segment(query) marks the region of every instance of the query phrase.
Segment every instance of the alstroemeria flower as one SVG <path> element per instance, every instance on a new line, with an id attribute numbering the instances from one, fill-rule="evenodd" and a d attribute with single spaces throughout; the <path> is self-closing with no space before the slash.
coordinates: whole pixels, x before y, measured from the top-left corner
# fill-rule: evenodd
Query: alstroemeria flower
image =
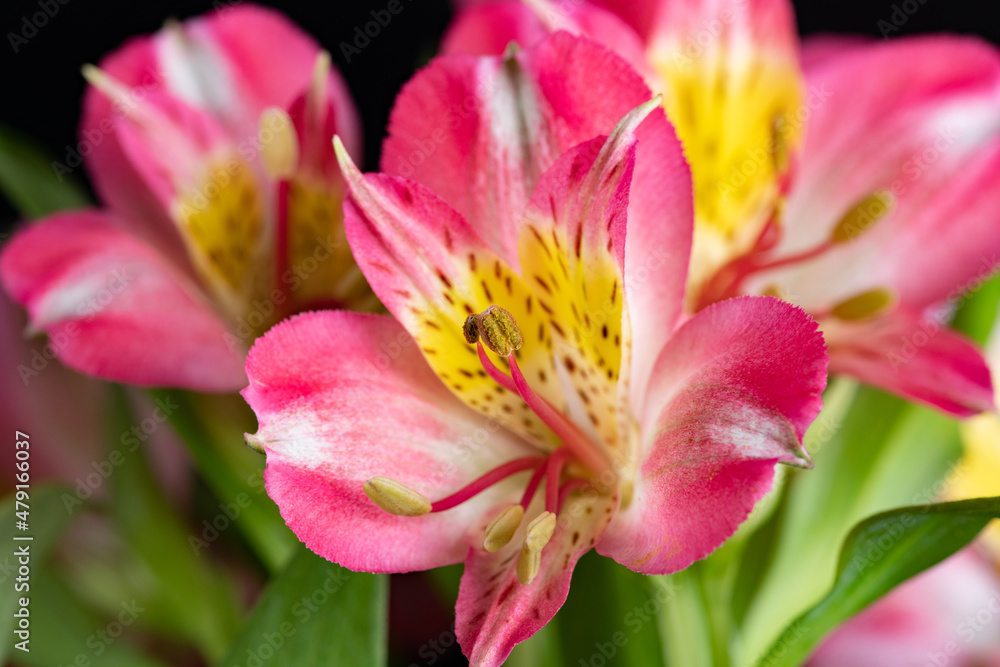
<path id="1" fill-rule="evenodd" d="M 48 333 L 61 360 L 76 370 L 130 384 L 176 386 L 209 391 L 231 391 L 245 386 L 244 357 L 254 337 L 288 313 L 319 306 L 363 307 L 376 302 L 350 255 L 342 225 L 343 184 L 329 140 L 339 132 L 354 155 L 360 151 L 359 129 L 353 105 L 339 76 L 329 68 L 329 58 L 312 40 L 274 11 L 241 4 L 131 41 L 95 67 L 84 68 L 89 81 L 80 132 L 82 152 L 96 189 L 108 208 L 59 213 L 24 229 L 6 246 L 0 264 L 4 287 L 29 312 L 31 327 Z"/>
<path id="2" fill-rule="evenodd" d="M 973 38 L 943 36 L 875 42 L 844 38 L 797 39 L 791 4 L 785 0 L 600 0 L 599 5 L 528 0 L 477 4 L 462 11 L 445 40 L 445 52 L 494 53 L 512 41 L 530 46 L 549 30 L 566 29 L 602 42 L 645 70 L 654 90 L 664 94 L 666 110 L 682 141 L 692 169 L 695 190 L 696 230 L 686 305 L 693 313 L 722 299 L 741 294 L 774 294 L 804 308 L 818 319 L 830 349 L 830 368 L 961 417 L 992 406 L 992 385 L 985 365 L 975 345 L 946 326 L 950 308 L 996 269 L 1000 244 L 1000 56 L 995 47 Z M 422 172 L 441 171 L 444 157 L 431 156 Z"/>
<path id="3" fill-rule="evenodd" d="M 721 545 L 770 487 L 776 463 L 810 465 L 800 439 L 820 407 L 827 355 L 815 324 L 802 310 L 774 298 L 743 297 L 716 304 L 685 321 L 682 304 L 692 221 L 689 172 L 665 116 L 637 74 L 605 48 L 560 32 L 536 48 L 502 57 L 439 58 L 409 83 L 392 116 L 394 142 L 402 136 L 465 160 L 468 170 L 449 174 L 474 207 L 511 203 L 528 183 L 502 167 L 549 148 L 547 168 L 532 173 L 526 205 L 497 227 L 494 214 L 467 219 L 428 188 L 403 178 L 359 172 L 342 149 L 339 153 L 350 195 L 345 206 L 347 234 L 360 268 L 393 317 L 341 312 L 308 313 L 281 323 L 256 342 L 248 357 L 246 399 L 258 416 L 260 430 L 246 439 L 268 456 L 264 483 L 288 524 L 314 552 L 354 570 L 404 572 L 466 561 L 457 606 L 457 637 L 473 665 L 495 665 L 552 618 L 566 597 L 574 564 L 591 547 L 640 573 L 665 573 L 682 569 Z M 579 138 L 606 123 L 610 136 Z M 520 137 L 500 154 L 495 140 Z M 424 102 L 419 118 L 406 113 L 417 100 Z"/>

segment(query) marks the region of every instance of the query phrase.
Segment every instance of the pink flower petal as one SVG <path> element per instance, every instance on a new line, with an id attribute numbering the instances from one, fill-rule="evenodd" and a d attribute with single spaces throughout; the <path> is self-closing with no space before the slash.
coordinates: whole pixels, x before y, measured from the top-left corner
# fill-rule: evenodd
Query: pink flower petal
<path id="1" fill-rule="evenodd" d="M 850 323 L 824 322 L 824 332 L 830 347 L 830 372 L 849 374 L 867 383 L 934 407 L 958 417 L 965 417 L 993 409 L 993 391 L 989 369 L 979 349 L 968 339 L 943 325 L 939 319 L 917 317 L 903 309 L 888 316 L 869 322 Z"/>
<path id="2" fill-rule="evenodd" d="M 174 386 L 206 391 L 231 391 L 245 385 L 241 346 L 193 283 L 169 264 L 157 251 L 126 233 L 116 221 L 92 210 L 56 215 L 23 230 L 5 246 L 0 263 L 0 272 L 7 292 L 28 309 L 32 327 L 47 332 L 62 361 L 74 369 L 103 378 L 145 386 Z"/>
<path id="3" fill-rule="evenodd" d="M 374 476 L 387 476 L 435 500 L 451 494 L 486 471 L 509 460 L 538 452 L 456 400 L 424 361 L 413 338 L 392 318 L 336 311 L 301 314 L 279 324 L 256 342 L 247 359 L 250 384 L 242 394 L 258 416 L 260 427 L 255 437 L 267 453 L 265 484 L 289 526 L 311 550 L 353 570 L 395 572 L 425 569 L 462 561 L 469 546 L 466 535 L 472 534 L 484 511 L 505 499 L 514 503 L 526 478 L 515 477 L 452 509 L 416 517 L 393 516 L 378 508 L 363 492 L 363 483 Z"/>
<path id="4" fill-rule="evenodd" d="M 551 539 L 542 551 L 538 576 L 528 585 L 520 583 L 516 575 L 517 563 L 530 513 L 525 517 L 520 530 L 506 547 L 491 554 L 478 546 L 469 550 L 456 607 L 456 636 L 471 664 L 480 667 L 496 667 L 503 663 L 515 645 L 529 638 L 548 623 L 565 601 L 569 589 L 571 576 L 577 560 L 596 543 L 613 515 L 617 502 L 617 497 L 583 493 L 570 498 L 560 513 L 556 528 Z M 488 514 L 483 526 L 491 519 Z"/>
<path id="5" fill-rule="evenodd" d="M 597 547 L 598 551 L 635 570 L 650 574 L 675 572 L 708 555 L 735 531 L 756 503 L 770 488 L 775 462 L 811 465 L 801 446 L 802 435 L 821 407 L 821 394 L 826 382 L 826 353 L 815 323 L 797 308 L 774 298 L 743 297 L 711 305 L 682 326 L 664 349 L 653 370 L 640 436 L 647 448 L 631 495 Z"/>
<path id="6" fill-rule="evenodd" d="M 887 217 L 829 256 L 829 266 L 868 264 L 850 273 L 866 277 L 886 256 L 904 248 L 899 241 L 913 235 L 921 242 L 933 232 L 937 237 L 919 256 L 935 254 L 942 267 L 931 273 L 941 296 L 957 286 L 949 277 L 953 265 L 969 260 L 962 253 L 962 240 L 978 236 L 968 225 L 979 226 L 986 203 L 972 207 L 968 222 L 960 225 L 951 220 L 955 198 L 969 196 L 976 187 L 986 187 L 997 174 L 994 143 L 1000 135 L 997 109 L 1000 104 L 1000 55 L 995 48 L 968 38 L 932 37 L 878 43 L 846 50 L 838 56 L 823 59 L 806 73 L 814 101 L 798 173 L 785 212 L 785 232 L 778 250 L 780 254 L 801 252 L 826 240 L 837 223 L 864 198 L 879 190 L 892 191 L 897 202 Z M 881 279 L 895 275 L 898 260 L 913 265 L 912 246 L 906 246 L 905 261 L 893 258 Z M 925 290 L 905 299 L 914 306 L 926 305 L 933 294 Z M 922 275 L 933 268 L 922 264 L 914 272 Z M 827 282 L 812 275 L 809 282 L 817 286 Z M 956 245 L 954 261 L 943 253 Z M 990 248 L 1000 234 L 986 235 Z M 856 280 L 848 280 L 843 289 L 854 290 Z"/>
<path id="7" fill-rule="evenodd" d="M 603 44 L 629 62 L 642 75 L 649 75 L 644 46 L 639 36 L 616 15 L 598 6 L 586 3 L 566 3 L 549 7 L 541 5 L 533 7 L 526 3 L 511 0 L 472 5 L 457 14 L 442 42 L 441 53 L 465 53 L 477 55 L 501 55 L 512 42 L 523 48 L 533 47 L 544 39 L 548 33 L 562 30 Z"/>
<path id="8" fill-rule="evenodd" d="M 350 195 L 345 205 L 345 230 L 355 259 L 376 295 L 417 341 L 426 359 L 456 395 L 487 415 L 503 409 L 503 424 L 534 441 L 556 442 L 550 431 L 517 395 L 502 388 L 484 373 L 474 347 L 462 335 L 462 324 L 469 315 L 482 312 L 494 304 L 509 310 L 523 332 L 540 333 L 539 340 L 520 349 L 518 362 L 525 374 L 539 380 L 532 388 L 559 407 L 563 403 L 560 385 L 552 372 L 552 353 L 540 342 L 549 338 L 547 315 L 539 305 L 530 286 L 482 240 L 473 228 L 453 209 L 420 184 L 382 174 L 361 174 L 343 153 L 341 164 Z"/>
<path id="9" fill-rule="evenodd" d="M 458 55 L 436 59 L 406 86 L 397 100 L 383 152 L 382 168 L 387 172 L 418 180 L 461 212 L 489 244 L 515 269 L 519 267 L 516 251 L 522 213 L 539 177 L 559 155 L 580 143 L 610 132 L 619 119 L 652 96 L 640 77 L 619 57 L 588 41 L 561 32 L 516 57 L 526 81 L 517 88 L 510 79 L 510 68 L 497 59 L 478 59 Z M 625 272 L 634 330 L 634 393 L 640 395 L 650 368 L 644 360 L 655 357 L 680 318 L 692 232 L 691 177 L 677 138 L 661 113 L 653 113 L 637 128 L 636 162 L 629 199 L 626 263 L 636 268 Z M 509 120 L 521 116 L 526 119 L 527 146 Z"/>

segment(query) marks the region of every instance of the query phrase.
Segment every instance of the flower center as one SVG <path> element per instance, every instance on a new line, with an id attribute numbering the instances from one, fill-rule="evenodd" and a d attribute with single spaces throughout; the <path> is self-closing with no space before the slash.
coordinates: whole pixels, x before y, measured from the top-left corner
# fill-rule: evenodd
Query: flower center
<path id="1" fill-rule="evenodd" d="M 533 471 L 519 503 L 506 508 L 485 528 L 483 546 L 488 551 L 496 551 L 509 543 L 520 526 L 527 510 L 544 480 L 545 484 L 545 507 L 528 525 L 517 568 L 518 578 L 524 584 L 529 584 L 538 572 L 541 552 L 553 535 L 559 510 L 567 497 L 587 483 L 585 476 L 569 475 L 563 480 L 568 464 L 575 462 L 587 470 L 586 475 L 598 476 L 612 470 L 611 463 L 604 451 L 585 435 L 577 425 L 529 386 L 513 354 L 523 345 L 523 338 L 511 313 L 494 304 L 478 315 L 470 315 L 463 325 L 463 333 L 468 343 L 476 343 L 483 370 L 502 387 L 517 394 L 560 439 L 563 445 L 548 455 L 517 458 L 492 469 L 454 493 L 437 501 L 431 501 L 419 493 L 389 478 L 375 477 L 365 482 L 364 489 L 367 496 L 382 509 L 394 515 L 415 516 L 451 509 L 513 475 L 529 470 Z M 498 368 L 486 354 L 484 345 L 508 360 L 510 375 Z"/>

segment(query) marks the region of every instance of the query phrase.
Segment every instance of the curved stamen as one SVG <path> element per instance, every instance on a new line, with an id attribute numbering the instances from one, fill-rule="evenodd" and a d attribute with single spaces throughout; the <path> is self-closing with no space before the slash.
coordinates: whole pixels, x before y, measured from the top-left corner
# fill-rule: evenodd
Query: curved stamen
<path id="1" fill-rule="evenodd" d="M 562 441 L 564 446 L 569 449 L 576 458 L 593 472 L 600 473 L 610 468 L 610 462 L 604 452 L 596 447 L 582 431 L 564 415 L 531 389 L 519 368 L 513 354 L 508 359 L 514 384 L 520 396 L 539 417 Z"/>
<path id="2" fill-rule="evenodd" d="M 580 478 L 574 478 L 569 480 L 559 488 L 559 491 L 556 514 L 560 510 L 569 496 L 573 493 L 589 485 L 590 481 Z"/>
<path id="3" fill-rule="evenodd" d="M 538 467 L 529 481 L 521 500 L 520 504 L 525 511 L 530 504 L 542 480 L 545 476 L 548 467 L 543 465 Z"/>
<path id="4" fill-rule="evenodd" d="M 515 459 L 493 469 L 483 475 L 453 494 L 431 504 L 431 512 L 439 512 L 455 507 L 488 488 L 510 476 L 526 470 L 541 467 L 545 461 L 545 457 L 534 456 Z"/>
<path id="5" fill-rule="evenodd" d="M 489 358 L 481 342 L 477 342 L 477 347 L 479 358 L 484 369 L 493 380 L 509 391 L 516 394 L 519 393 L 511 377 L 498 368 Z"/>
<path id="6" fill-rule="evenodd" d="M 563 467 L 570 457 L 570 451 L 566 448 L 560 448 L 550 456 L 546 465 L 546 502 L 545 506 L 547 511 L 556 514 L 558 510 L 559 484 Z"/>

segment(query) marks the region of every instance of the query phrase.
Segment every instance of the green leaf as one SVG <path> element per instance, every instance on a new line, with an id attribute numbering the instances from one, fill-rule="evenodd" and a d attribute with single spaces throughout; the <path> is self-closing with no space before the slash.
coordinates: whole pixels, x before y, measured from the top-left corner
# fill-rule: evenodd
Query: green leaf
<path id="1" fill-rule="evenodd" d="M 67 490 L 56 486 L 39 486 L 28 490 L 29 527 L 27 531 L 17 530 L 15 511 L 22 511 L 23 507 L 16 507 L 16 497 L 12 494 L 3 500 L 0 515 L 0 544 L 4 545 L 4 553 L 0 557 L 0 630 L 4 638 L 0 645 L 0 665 L 5 663 L 15 641 L 13 633 L 16 622 L 14 614 L 18 607 L 18 598 L 27 597 L 32 600 L 31 610 L 37 610 L 38 604 L 32 591 L 16 591 L 16 585 L 26 585 L 34 586 L 39 577 L 37 570 L 43 563 L 49 552 L 71 520 L 71 515 L 63 506 L 61 496 Z M 19 563 L 14 551 L 26 545 L 30 553 L 31 580 L 27 582 L 17 582 Z M 15 540 L 15 537 L 32 536 L 32 540 Z"/>
<path id="2" fill-rule="evenodd" d="M 90 205 L 90 199 L 74 178 L 60 169 L 58 174 L 53 164 L 37 146 L 11 129 L 0 124 L 0 190 L 21 214 L 29 218 L 38 218 L 58 210 L 81 208 Z"/>
<path id="3" fill-rule="evenodd" d="M 221 502 L 220 512 L 226 507 L 237 507 L 240 513 L 232 522 L 246 538 L 253 550 L 272 573 L 280 571 L 294 553 L 299 541 L 286 525 L 273 501 L 266 495 L 262 479 L 264 458 L 244 445 L 243 432 L 255 430 L 252 413 L 239 397 L 221 396 L 203 396 L 178 391 L 152 390 L 152 398 L 171 408 L 164 411 L 194 459 L 198 472 Z M 212 540 L 206 540 L 206 547 L 211 547 Z"/>
<path id="4" fill-rule="evenodd" d="M 29 652 L 15 650 L 11 656 L 12 662 L 19 667 L 52 667 L 56 665 L 88 665 L 104 667 L 164 667 L 165 663 L 153 659 L 132 648 L 133 638 L 136 633 L 136 621 L 142 619 L 146 609 L 140 602 L 130 599 L 122 600 L 116 614 L 109 618 L 96 616 L 83 607 L 52 571 L 42 566 L 33 574 L 31 595 L 32 635 Z"/>
<path id="5" fill-rule="evenodd" d="M 974 292 L 963 299 L 956 313 L 952 326 L 972 338 L 981 345 L 986 343 L 994 326 L 1000 302 L 1000 276 L 994 276 Z M 992 268 L 985 264 L 981 267 L 980 275 L 987 276 L 992 273 Z"/>
<path id="6" fill-rule="evenodd" d="M 111 479 L 112 497 L 111 510 L 120 533 L 153 574 L 154 585 L 141 604 L 156 609 L 156 618 L 171 620 L 172 631 L 194 643 L 208 659 L 215 660 L 221 657 L 239 629 L 240 615 L 236 605 L 235 590 L 229 581 L 223 578 L 209 559 L 199 557 L 197 550 L 197 536 L 181 522 L 150 472 L 143 447 L 139 447 L 122 458 Z M 133 425 L 140 422 L 131 412 L 122 390 L 118 387 L 113 400 L 114 433 L 127 433 Z"/>
<path id="7" fill-rule="evenodd" d="M 657 577 L 665 594 L 664 607 L 658 618 L 662 638 L 664 663 L 668 667 L 721 667 L 728 664 L 728 651 L 722 650 L 714 660 L 714 636 L 713 625 L 699 564 L 696 563 L 685 570 L 668 576 Z"/>
<path id="8" fill-rule="evenodd" d="M 969 543 L 992 518 L 1000 517 L 1000 497 L 995 497 L 901 508 L 873 516 L 860 523 L 850 532 L 841 551 L 834 585 L 825 597 L 789 625 L 757 662 L 758 667 L 789 667 L 801 664 L 825 635 L 838 625 L 904 581 L 947 558 Z"/>
<path id="9" fill-rule="evenodd" d="M 773 546 L 773 556 L 747 555 L 768 567 L 752 598 L 739 632 L 742 639 L 736 664 L 747 665 L 776 640 L 777 631 L 822 598 L 834 581 L 837 553 L 853 526 L 870 515 L 893 508 L 933 501 L 941 489 L 940 482 L 961 453 L 957 423 L 929 409 L 907 404 L 898 398 L 868 387 L 858 387 L 845 415 L 842 404 L 847 394 L 836 397 L 844 385 L 841 380 L 827 395 L 828 405 L 809 431 L 825 431 L 826 437 L 812 440 L 809 451 L 814 454 L 815 469 L 793 472 Z M 757 543 L 752 546 L 767 549 L 769 545 Z"/>
<path id="10" fill-rule="evenodd" d="M 288 566 L 273 580 L 220 667 L 243 667 L 255 659 L 263 664 L 294 665 L 298 667 L 325 667 L 329 665 L 362 665 L 374 667 L 386 664 L 388 576 L 351 572 L 301 547 Z M 281 655 L 271 663 L 269 658 Z"/>
<path id="11" fill-rule="evenodd" d="M 579 560 L 574 571 L 567 601 L 556 617 L 562 645 L 563 665 L 589 664 L 606 660 L 608 665 L 640 665 L 652 667 L 662 664 L 662 651 L 656 619 L 670 591 L 650 577 L 633 572 L 610 559 L 591 551 Z"/>

